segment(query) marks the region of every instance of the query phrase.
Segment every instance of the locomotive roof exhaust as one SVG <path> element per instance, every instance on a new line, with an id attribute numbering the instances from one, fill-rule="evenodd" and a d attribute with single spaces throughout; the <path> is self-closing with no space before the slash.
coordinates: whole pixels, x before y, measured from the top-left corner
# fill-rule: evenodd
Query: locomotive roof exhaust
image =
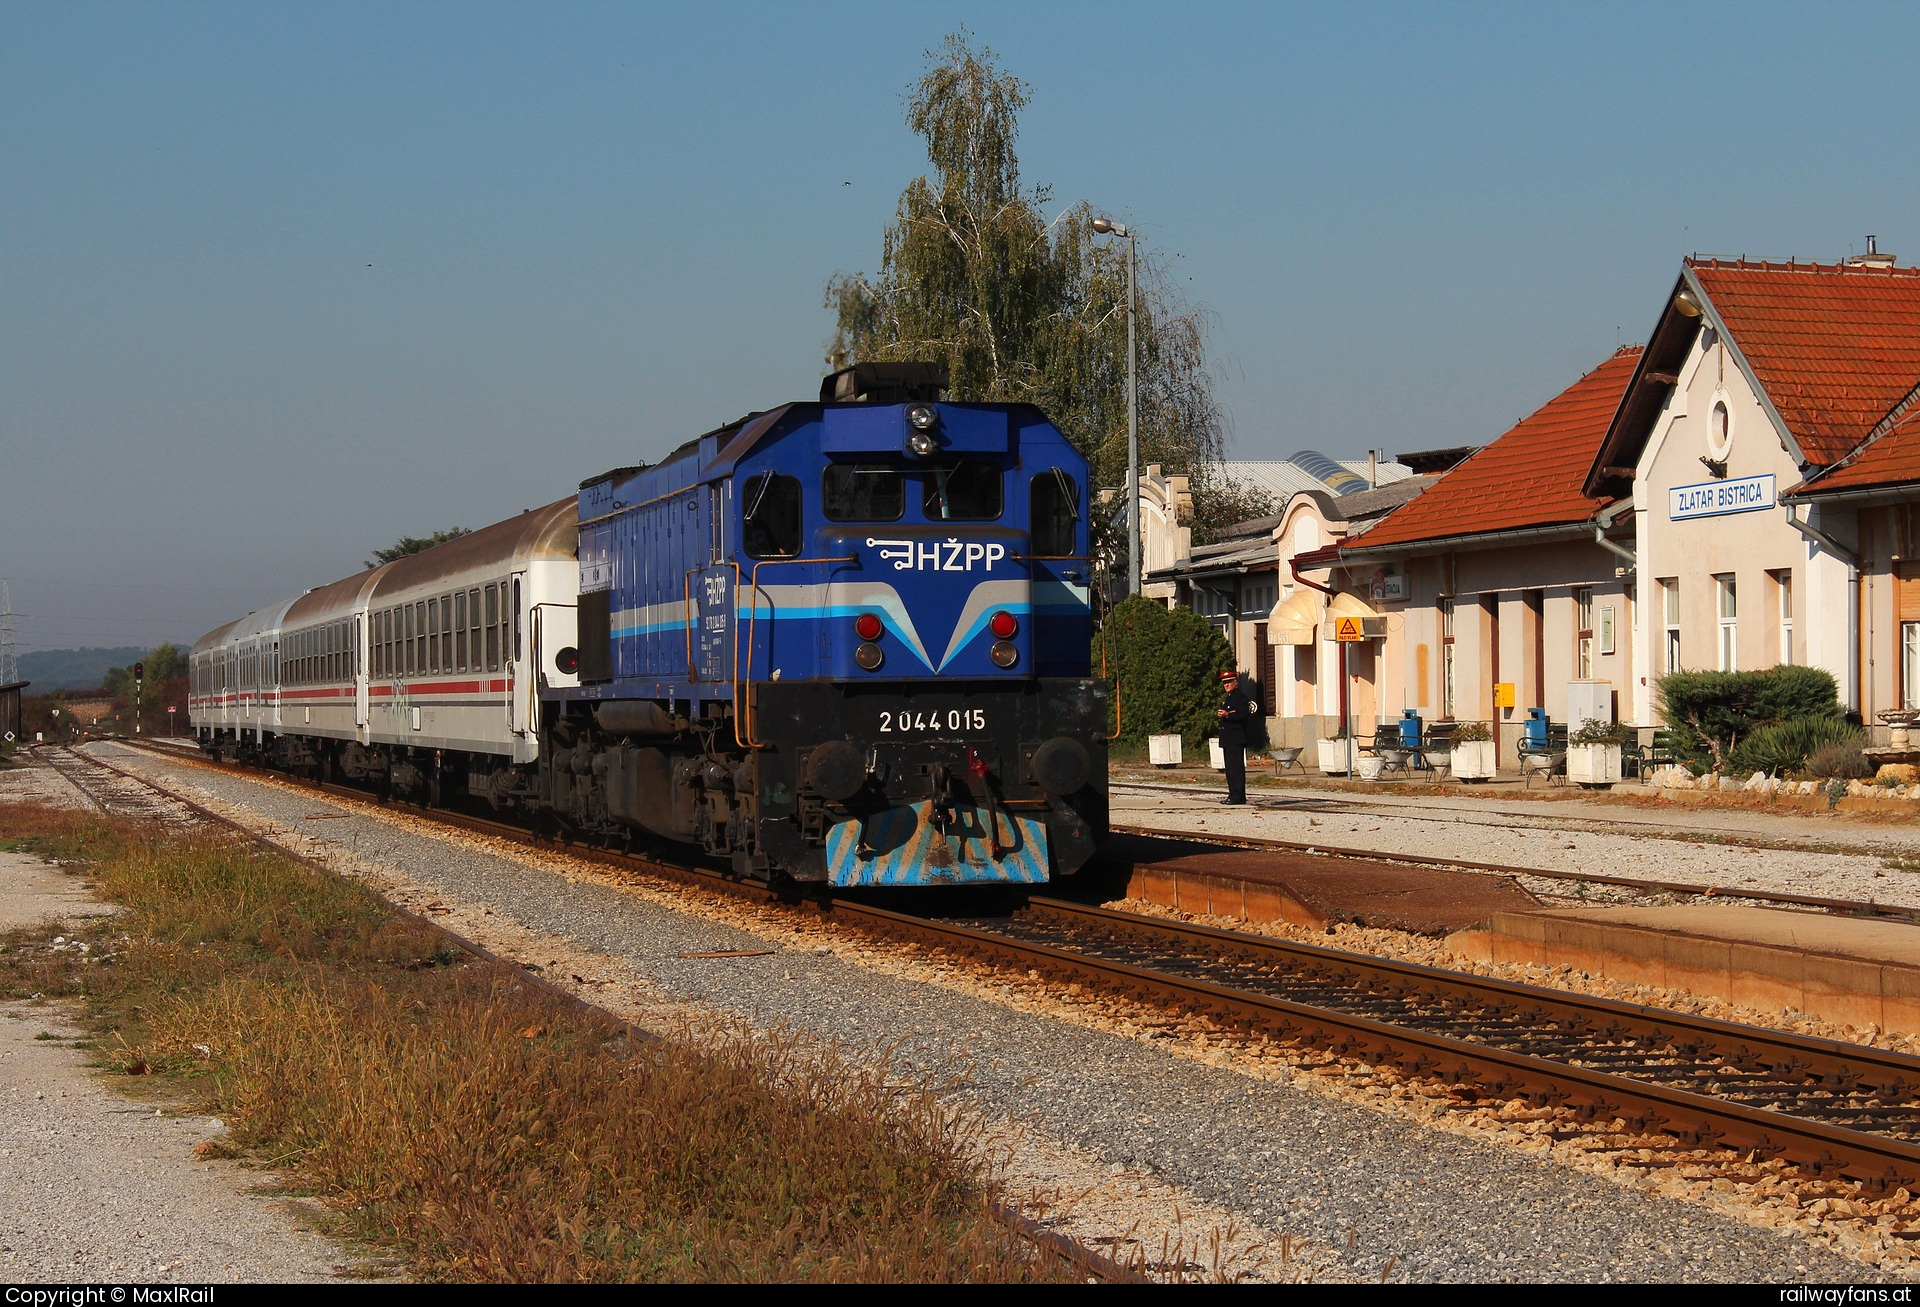
<path id="1" fill-rule="evenodd" d="M 861 362 L 827 375 L 821 383 L 820 402 L 929 403 L 937 401 L 948 385 L 948 373 L 945 364 L 929 362 Z"/>

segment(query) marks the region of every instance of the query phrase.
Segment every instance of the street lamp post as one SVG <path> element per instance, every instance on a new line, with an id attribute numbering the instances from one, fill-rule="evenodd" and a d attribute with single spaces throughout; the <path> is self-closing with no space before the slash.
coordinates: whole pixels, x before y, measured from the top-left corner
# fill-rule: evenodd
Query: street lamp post
<path id="1" fill-rule="evenodd" d="M 1129 228 L 1103 216 L 1094 218 L 1091 225 L 1097 233 L 1117 235 L 1128 242 L 1127 322 L 1128 362 L 1127 400 L 1128 434 L 1127 499 L 1128 535 L 1128 595 L 1138 595 L 1141 590 L 1141 540 L 1137 406 L 1137 359 L 1135 318 L 1137 243 L 1135 235 Z"/>

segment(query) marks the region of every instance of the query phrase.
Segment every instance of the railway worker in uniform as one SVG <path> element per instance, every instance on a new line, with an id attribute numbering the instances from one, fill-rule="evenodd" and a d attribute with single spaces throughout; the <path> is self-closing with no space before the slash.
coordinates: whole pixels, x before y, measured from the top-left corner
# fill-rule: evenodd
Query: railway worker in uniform
<path id="1" fill-rule="evenodd" d="M 1223 803 L 1232 806 L 1245 804 L 1245 759 L 1250 724 L 1259 710 L 1247 692 L 1241 689 L 1238 674 L 1231 669 L 1219 673 L 1225 701 L 1217 711 L 1219 722 L 1219 738 L 1224 758 L 1228 793 Z"/>

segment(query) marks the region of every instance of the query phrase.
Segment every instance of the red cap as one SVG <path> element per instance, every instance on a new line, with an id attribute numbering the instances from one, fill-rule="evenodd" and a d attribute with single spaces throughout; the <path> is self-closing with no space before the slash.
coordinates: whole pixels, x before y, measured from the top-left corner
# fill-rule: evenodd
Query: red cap
<path id="1" fill-rule="evenodd" d="M 1232 670 L 1224 670 L 1219 673 L 1219 677 L 1222 681 L 1237 680 L 1237 672 Z"/>

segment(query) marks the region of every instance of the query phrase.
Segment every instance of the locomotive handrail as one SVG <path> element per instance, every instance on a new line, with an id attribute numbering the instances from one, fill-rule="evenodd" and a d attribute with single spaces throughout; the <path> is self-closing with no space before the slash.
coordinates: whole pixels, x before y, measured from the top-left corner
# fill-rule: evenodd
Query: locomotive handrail
<path id="1" fill-rule="evenodd" d="M 780 558 L 757 560 L 748 576 L 749 608 L 748 650 L 745 675 L 742 676 L 738 651 L 737 588 L 738 583 L 736 579 L 736 607 L 734 659 L 735 731 L 736 742 L 742 749 L 758 749 L 766 746 L 752 738 L 754 733 L 750 727 L 744 739 L 741 734 L 741 722 L 746 717 L 745 686 L 750 685 L 754 654 L 754 633 L 757 621 L 758 572 L 762 566 L 840 563 L 858 563 L 858 555 L 787 559 Z M 739 568 L 734 563 L 737 578 Z"/>
<path id="2" fill-rule="evenodd" d="M 700 680 L 694 660 L 692 635 L 694 624 L 694 612 L 691 594 L 691 578 L 700 568 L 694 568 L 687 571 L 685 575 L 685 596 L 683 609 L 685 642 L 689 682 L 694 683 Z"/>

